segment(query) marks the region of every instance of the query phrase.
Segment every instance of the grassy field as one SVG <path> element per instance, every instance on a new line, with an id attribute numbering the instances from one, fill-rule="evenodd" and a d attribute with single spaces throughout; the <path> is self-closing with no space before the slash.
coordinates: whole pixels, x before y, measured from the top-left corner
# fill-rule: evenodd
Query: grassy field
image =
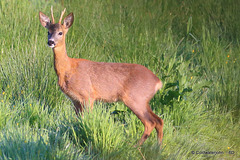
<path id="1" fill-rule="evenodd" d="M 0 0 L 0 7 L 0 114 L 0 159 L 125 159 L 144 159 L 148 160 L 165 159 L 240 159 L 240 69 L 240 19 L 240 2 L 232 0 L 227 1 L 221 0 L 217 1 L 175 0 L 164 1 L 146 0 L 133 0 L 129 1 L 113 0 L 100 1 L 76 0 Z M 82 118 L 77 118 L 70 101 L 60 90 L 57 84 L 57 77 L 54 70 L 52 50 L 47 46 L 47 31 L 40 24 L 37 14 L 40 10 L 50 17 L 50 5 L 53 5 L 56 19 L 60 16 L 61 11 L 66 7 L 68 13 L 73 12 L 75 16 L 74 24 L 68 33 L 66 43 L 69 57 L 83 58 L 95 61 L 136 63 L 146 66 L 156 74 L 163 82 L 164 86 L 155 96 L 151 102 L 151 106 L 155 113 L 165 121 L 162 149 L 157 145 L 155 130 L 140 148 L 133 147 L 140 138 L 144 129 L 142 124 L 132 112 L 121 103 L 108 104 L 96 103 L 93 110 Z"/>

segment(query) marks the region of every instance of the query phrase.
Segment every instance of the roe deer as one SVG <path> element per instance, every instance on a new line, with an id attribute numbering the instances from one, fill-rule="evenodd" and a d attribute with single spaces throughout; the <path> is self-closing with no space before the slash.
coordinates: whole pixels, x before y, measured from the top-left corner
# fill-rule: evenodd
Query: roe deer
<path id="1" fill-rule="evenodd" d="M 158 90 L 162 87 L 162 83 L 157 76 L 144 66 L 136 64 L 120 63 L 113 63 L 95 62 L 84 59 L 71 58 L 67 56 L 65 41 L 65 37 L 74 20 L 73 13 L 70 13 L 61 23 L 65 10 L 61 14 L 59 22 L 55 24 L 52 7 L 51 10 L 52 23 L 48 17 L 40 11 L 39 14 L 39 18 L 42 26 L 48 29 L 48 46 L 52 48 L 54 55 L 54 66 L 58 79 L 58 83 L 61 89 L 72 101 L 75 107 L 75 111 L 77 115 L 82 112 L 85 105 L 92 108 L 94 101 L 114 102 L 121 101 L 132 110 L 136 116 L 140 119 L 144 126 L 144 132 L 138 144 L 141 145 L 148 137 L 154 128 L 156 129 L 159 144 L 161 144 L 163 133 L 163 120 L 153 113 L 149 105 L 149 102 Z"/>

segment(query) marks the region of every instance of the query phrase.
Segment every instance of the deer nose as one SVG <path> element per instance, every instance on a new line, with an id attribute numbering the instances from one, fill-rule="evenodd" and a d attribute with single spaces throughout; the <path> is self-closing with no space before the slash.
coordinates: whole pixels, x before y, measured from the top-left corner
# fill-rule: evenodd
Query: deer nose
<path id="1" fill-rule="evenodd" d="M 48 42 L 49 47 L 50 46 L 54 45 L 54 41 L 50 40 Z"/>

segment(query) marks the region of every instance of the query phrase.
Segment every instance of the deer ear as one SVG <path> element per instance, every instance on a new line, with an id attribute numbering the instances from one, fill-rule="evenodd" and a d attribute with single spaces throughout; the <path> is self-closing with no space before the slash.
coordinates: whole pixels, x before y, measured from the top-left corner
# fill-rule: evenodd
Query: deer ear
<path id="1" fill-rule="evenodd" d="M 74 17 L 73 13 L 70 13 L 69 15 L 64 18 L 63 25 L 66 29 L 70 28 L 73 23 L 74 19 Z"/>
<path id="2" fill-rule="evenodd" d="M 39 19 L 41 23 L 41 24 L 43 27 L 48 28 L 50 26 L 51 22 L 48 16 L 47 16 L 40 11 L 39 14 Z"/>

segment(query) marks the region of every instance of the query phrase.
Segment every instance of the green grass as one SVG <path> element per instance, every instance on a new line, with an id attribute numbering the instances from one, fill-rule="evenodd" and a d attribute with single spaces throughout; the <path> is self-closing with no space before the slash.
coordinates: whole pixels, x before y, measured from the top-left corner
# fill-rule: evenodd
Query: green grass
<path id="1" fill-rule="evenodd" d="M 206 2 L 192 0 L 148 1 L 140 0 L 124 1 L 118 0 L 114 1 L 60 0 L 62 1 L 28 0 L 19 1 L 0 0 L 0 46 L 0 159 L 148 159 L 240 159 L 240 119 L 240 71 L 240 44 L 239 40 L 240 32 L 240 21 L 239 2 L 233 1 L 215 1 L 211 0 Z M 62 9 L 67 8 L 67 12 L 73 12 L 75 16 L 75 21 L 67 36 L 66 40 L 68 55 L 75 58 L 83 58 L 95 61 L 136 63 L 146 66 L 156 74 L 164 83 L 163 89 L 158 92 L 151 102 L 152 110 L 164 120 L 164 135 L 162 149 L 157 144 L 155 130 L 140 148 L 133 147 L 140 138 L 144 129 L 138 118 L 121 103 L 107 104 L 97 103 L 92 111 L 84 113 L 84 118 L 77 118 L 70 101 L 60 90 L 57 84 L 57 77 L 54 70 L 52 50 L 46 45 L 47 39 L 47 32 L 40 24 L 37 14 L 39 10 L 50 16 L 50 5 L 54 5 L 55 19 L 59 18 Z M 220 151 L 224 154 L 195 154 L 200 151 Z M 234 155 L 228 152 L 234 150 Z"/>

